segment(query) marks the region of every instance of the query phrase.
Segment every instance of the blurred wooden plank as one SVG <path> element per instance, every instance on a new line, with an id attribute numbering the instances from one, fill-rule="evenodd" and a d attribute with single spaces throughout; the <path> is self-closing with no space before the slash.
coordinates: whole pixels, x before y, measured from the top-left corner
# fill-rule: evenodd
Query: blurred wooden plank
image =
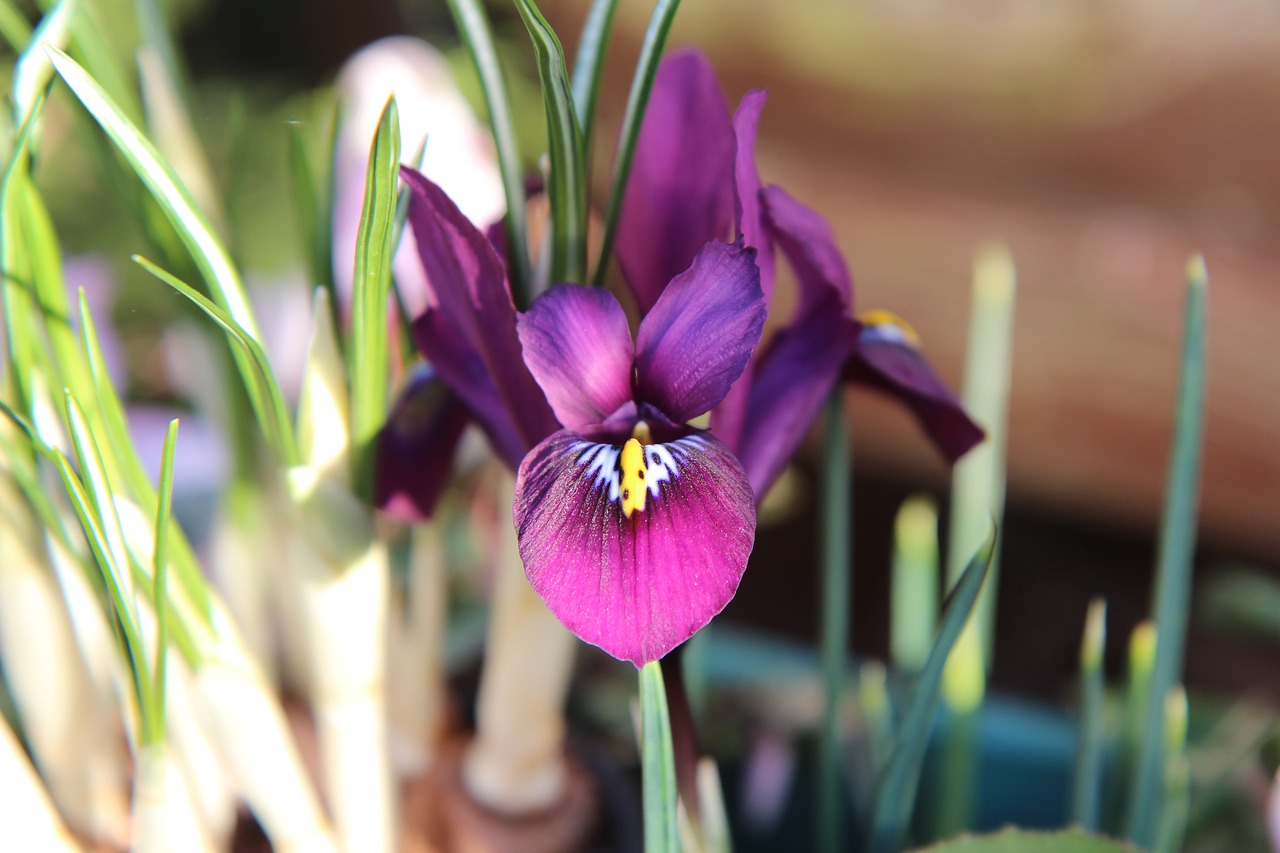
<path id="1" fill-rule="evenodd" d="M 944 375 L 956 382 L 961 373 L 971 259 L 978 246 L 995 238 L 1010 244 L 1018 261 L 1020 282 L 1010 436 L 1010 499 L 1044 503 L 1061 513 L 1153 529 L 1161 502 L 1171 427 L 1185 260 L 1192 251 L 1205 252 L 1211 277 L 1209 405 L 1202 516 L 1206 543 L 1238 553 L 1273 558 L 1280 555 L 1280 168 L 1273 141 L 1280 138 L 1280 10 L 1259 4 L 1029 4 L 1012 2 L 899 4 L 821 0 L 786 5 L 762 0 L 703 0 L 681 8 L 671 44 L 697 43 L 711 56 L 732 99 L 751 86 L 771 89 L 759 142 L 762 174 L 829 216 L 857 277 L 859 310 L 881 307 L 900 313 L 917 327 Z M 855 404 L 858 463 L 940 483 L 946 471 L 899 411 L 867 394 Z M 621 3 L 604 120 L 616 122 L 648 9 Z M 559 0 L 543 4 L 571 45 L 585 2 Z"/>

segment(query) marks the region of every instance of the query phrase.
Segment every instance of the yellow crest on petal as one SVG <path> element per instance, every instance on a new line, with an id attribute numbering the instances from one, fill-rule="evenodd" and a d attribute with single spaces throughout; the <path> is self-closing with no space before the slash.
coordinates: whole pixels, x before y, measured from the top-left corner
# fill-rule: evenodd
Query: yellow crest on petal
<path id="1" fill-rule="evenodd" d="M 873 310 L 863 314 L 857 319 L 866 326 L 882 331 L 893 330 L 897 331 L 905 343 L 917 350 L 921 348 L 921 341 L 917 332 L 904 320 L 891 312 L 880 310 Z"/>
<path id="2" fill-rule="evenodd" d="M 644 511 L 648 489 L 645 479 L 647 470 L 644 447 L 635 437 L 628 439 L 622 450 L 619 462 L 621 473 L 621 503 L 624 514 L 629 518 L 635 510 Z"/>

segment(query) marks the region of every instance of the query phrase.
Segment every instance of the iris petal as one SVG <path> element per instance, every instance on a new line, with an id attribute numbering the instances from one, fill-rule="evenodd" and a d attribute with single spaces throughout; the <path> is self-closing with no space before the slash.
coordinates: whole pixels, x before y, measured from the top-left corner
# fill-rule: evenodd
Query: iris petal
<path id="1" fill-rule="evenodd" d="M 671 54 L 659 65 L 638 140 L 619 220 L 617 251 L 619 262 L 642 316 L 652 307 L 668 282 L 686 268 L 701 246 L 711 239 L 728 239 L 734 209 L 732 191 L 734 136 L 727 105 L 708 59 L 692 51 Z"/>
<path id="2" fill-rule="evenodd" d="M 632 399 L 631 382 L 633 347 L 626 316 L 616 298 L 606 290 L 573 284 L 561 284 L 542 294 L 518 320 L 518 331 L 526 364 L 543 390 L 558 420 L 567 428 L 578 430 L 603 422 L 621 406 Z"/>
<path id="3" fill-rule="evenodd" d="M 526 451 L 557 428 L 551 409 L 523 361 L 516 331 L 516 317 L 502 262 L 489 243 L 439 187 L 414 170 L 402 167 L 401 175 L 410 192 L 410 220 L 429 285 L 430 308 L 413 321 L 414 340 L 442 377 L 467 403 L 505 461 L 514 468 Z"/>
<path id="4" fill-rule="evenodd" d="M 636 388 L 638 401 L 652 403 L 675 422 L 687 422 L 717 405 L 743 370 L 760 339 L 766 312 L 754 250 L 739 244 L 711 243 L 704 246 L 688 270 L 672 280 L 640 325 L 636 340 Z"/>
<path id="5" fill-rule="evenodd" d="M 737 227 L 746 244 L 757 249 L 757 264 L 761 270 L 761 284 L 767 301 L 771 298 L 774 276 L 774 255 L 771 237 L 767 234 L 760 196 L 762 185 L 755 163 L 755 151 L 758 123 L 767 99 L 767 92 L 763 90 L 751 90 L 744 95 L 733 117 L 735 140 L 734 196 Z"/>
<path id="6" fill-rule="evenodd" d="M 374 493 L 374 504 L 385 513 L 407 523 L 431 517 L 452 472 L 454 452 L 467 422 L 467 416 L 461 402 L 439 378 L 429 364 L 420 362 L 394 404 L 385 424 L 379 433 Z"/>
<path id="7" fill-rule="evenodd" d="M 836 292 L 848 311 L 853 303 L 853 282 L 829 222 L 817 212 L 796 200 L 780 187 L 770 186 L 761 193 L 769 228 L 796 273 L 800 289 L 799 315 L 806 314 L 829 293 Z"/>
<path id="8" fill-rule="evenodd" d="M 967 416 L 960 402 L 940 379 L 922 353 L 913 346 L 914 333 L 890 323 L 864 324 L 846 374 L 851 381 L 878 389 L 901 400 L 908 406 L 938 449 L 953 463 L 984 438 L 984 431 Z"/>
<path id="9" fill-rule="evenodd" d="M 623 465 L 624 445 L 594 442 L 565 429 L 540 443 L 522 463 L 517 480 L 514 515 L 520 551 L 529 581 L 553 613 L 580 638 L 638 666 L 663 656 L 698 631 L 729 602 L 738 587 L 753 544 L 756 522 L 752 495 L 744 473 L 734 456 L 708 433 L 693 433 L 664 443 L 643 445 L 644 477 L 637 477 L 635 450 Z M 639 506 L 626 485 L 642 481 L 646 492 Z"/>
<path id="10" fill-rule="evenodd" d="M 857 341 L 858 324 L 848 316 L 838 296 L 832 292 L 772 339 L 765 353 L 753 367 L 754 373 L 747 400 L 747 414 L 740 444 L 735 449 L 745 469 L 758 503 L 781 473 L 807 434 L 829 393 L 836 383 Z"/>
<path id="11" fill-rule="evenodd" d="M 757 125 L 768 94 L 760 89 L 744 94 L 733 120 L 736 141 L 735 162 L 735 205 L 738 231 L 746 245 L 757 249 L 756 263 L 760 271 L 762 290 L 766 304 L 770 304 L 775 274 L 775 255 L 772 236 L 767 233 L 760 194 L 762 186 L 754 160 Z M 753 383 L 754 359 L 731 387 L 713 413 L 712 426 L 718 436 L 729 446 L 738 449 L 744 432 L 748 393 Z"/>

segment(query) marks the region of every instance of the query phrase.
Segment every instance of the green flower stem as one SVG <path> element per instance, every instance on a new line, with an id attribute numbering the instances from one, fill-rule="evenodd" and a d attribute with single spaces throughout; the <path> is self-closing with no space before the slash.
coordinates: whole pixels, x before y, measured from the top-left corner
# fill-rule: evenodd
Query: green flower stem
<path id="1" fill-rule="evenodd" d="M 667 656 L 663 669 L 664 685 L 671 729 L 678 793 L 687 815 L 696 828 L 701 824 L 702 812 L 697 778 L 700 751 L 691 707 L 685 681 L 685 646 L 679 646 Z"/>
<path id="2" fill-rule="evenodd" d="M 657 660 L 646 664 L 639 672 L 641 715 L 640 727 L 644 824 L 644 853 L 677 853 L 681 850 L 678 829 L 677 787 L 672 736 L 661 666 Z"/>
<path id="3" fill-rule="evenodd" d="M 832 853 L 843 848 L 843 805 L 845 789 L 840 759 L 842 752 L 839 734 L 839 710 L 846 690 L 850 628 L 851 528 L 852 523 L 850 431 L 842 386 L 837 385 L 826 406 L 824 448 L 822 537 L 823 551 L 821 643 L 824 679 L 824 704 L 818 756 L 817 849 L 823 853 Z"/>

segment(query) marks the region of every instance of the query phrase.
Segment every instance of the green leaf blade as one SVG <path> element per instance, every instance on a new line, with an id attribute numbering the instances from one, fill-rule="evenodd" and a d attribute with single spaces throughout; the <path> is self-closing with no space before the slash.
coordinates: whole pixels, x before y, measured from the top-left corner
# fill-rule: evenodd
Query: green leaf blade
<path id="1" fill-rule="evenodd" d="M 618 152 L 615 162 L 614 173 L 606 208 L 601 251 L 592 281 L 596 285 L 602 284 L 608 269 L 636 145 L 656 74 L 680 0 L 658 0 L 644 38 L 624 115 Z"/>
<path id="2" fill-rule="evenodd" d="M 582 133 L 575 108 L 563 50 L 558 38 L 532 0 L 516 0 L 516 5 L 534 45 L 546 112 L 550 161 L 549 193 L 551 205 L 552 235 L 550 282 L 585 282 L 587 213 L 586 175 Z"/>
<path id="3" fill-rule="evenodd" d="M 939 697 L 944 666 L 972 612 L 990 568 L 997 535 L 993 525 L 984 546 L 973 557 L 955 585 L 943 613 L 934 644 L 911 693 L 895 747 L 884 774 L 877 784 L 867 849 L 873 853 L 895 853 L 900 847 L 915 802 L 919 777 Z"/>
<path id="4" fill-rule="evenodd" d="M 583 149 L 588 166 L 595 120 L 596 109 L 604 67 L 605 49 L 619 0 L 594 0 L 584 23 L 573 67 L 571 86 L 575 108 L 581 124 L 583 139 Z"/>
<path id="5" fill-rule="evenodd" d="M 491 29 L 479 0 L 447 0 L 451 14 L 467 48 L 480 78 L 506 197 L 507 212 L 503 220 L 508 250 L 508 273 L 516 308 L 526 308 L 531 298 L 533 277 L 527 241 L 528 228 L 524 184 L 520 155 L 510 103 Z"/>
<path id="6" fill-rule="evenodd" d="M 1186 303 L 1178 395 L 1175 410 L 1174 434 L 1157 557 L 1156 578 L 1152 608 L 1156 631 L 1156 650 L 1144 712 L 1126 833 L 1135 844 L 1150 848 L 1157 843 L 1164 798 L 1166 759 L 1164 737 L 1165 699 L 1180 681 L 1190 608 L 1192 572 L 1196 538 L 1200 470 L 1203 440 L 1206 375 L 1207 303 L 1208 278 L 1203 256 L 1196 256 L 1187 264 Z"/>
<path id="7" fill-rule="evenodd" d="M 162 452 L 159 482 L 159 498 L 157 502 L 153 559 L 153 600 L 156 613 L 156 650 L 154 660 L 154 694 L 158 698 L 157 709 L 159 734 L 163 737 L 165 729 L 165 705 L 167 670 L 167 652 L 169 628 L 169 608 L 167 586 L 169 562 L 169 551 L 168 544 L 173 491 L 173 469 L 179 420 L 173 418 L 168 426 Z"/>
<path id="8" fill-rule="evenodd" d="M 357 237 L 352 300 L 352 343 L 350 355 L 351 435 L 356 452 L 356 493 L 372 497 L 376 436 L 386 417 L 390 358 L 388 342 L 388 300 L 391 271 L 393 232 L 397 204 L 400 149 L 400 132 L 397 108 L 393 97 L 384 108 L 373 143 L 368 164 L 365 199 Z"/>
<path id="9" fill-rule="evenodd" d="M 142 256 L 134 255 L 132 259 L 150 273 L 190 300 L 226 332 L 232 344 L 232 351 L 240 367 L 256 415 L 266 437 L 276 454 L 286 465 L 295 463 L 297 456 L 297 450 L 288 409 L 265 352 L 259 341 L 237 323 L 229 313 L 187 284 Z"/>

